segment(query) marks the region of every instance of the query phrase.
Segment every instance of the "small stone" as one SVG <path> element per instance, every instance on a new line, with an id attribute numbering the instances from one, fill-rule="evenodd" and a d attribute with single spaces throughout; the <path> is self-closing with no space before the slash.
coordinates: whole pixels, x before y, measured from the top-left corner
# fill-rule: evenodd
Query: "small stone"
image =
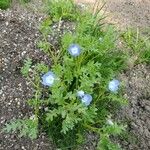
<path id="1" fill-rule="evenodd" d="M 21 147 L 22 150 L 26 150 L 24 146 Z"/>
<path id="2" fill-rule="evenodd" d="M 145 109 L 150 112 L 150 107 L 149 106 L 145 106 Z"/>
<path id="3" fill-rule="evenodd" d="M 20 147 L 17 143 L 14 147 L 15 150 L 20 150 Z"/>
<path id="4" fill-rule="evenodd" d="M 4 24 L 6 24 L 7 27 L 9 23 L 8 21 Z"/>

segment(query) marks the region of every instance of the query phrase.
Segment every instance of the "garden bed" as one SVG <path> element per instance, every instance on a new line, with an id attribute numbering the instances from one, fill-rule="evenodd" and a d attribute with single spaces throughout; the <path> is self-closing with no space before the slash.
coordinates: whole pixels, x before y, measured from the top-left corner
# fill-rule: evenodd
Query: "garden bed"
<path id="1" fill-rule="evenodd" d="M 40 38 L 40 34 L 38 28 L 42 20 L 48 16 L 40 13 L 39 14 L 32 11 L 31 12 L 27 9 L 20 9 L 19 7 L 15 7 L 5 11 L 0 11 L 0 55 L 1 59 L 0 66 L 0 77 L 1 87 L 0 93 L 1 97 L 0 104 L 1 111 L 0 116 L 0 127 L 2 128 L 6 122 L 12 119 L 28 117 L 32 116 L 32 109 L 26 104 L 26 100 L 33 97 L 34 90 L 28 81 L 24 78 L 20 72 L 24 59 L 28 58 L 32 58 L 34 63 L 43 62 L 48 65 L 51 65 L 51 59 L 37 48 L 37 43 Z M 122 108 L 116 118 L 124 121 L 125 120 L 129 122 L 129 126 L 128 130 L 131 134 L 134 140 L 131 141 L 130 138 L 117 139 L 115 140 L 121 144 L 122 148 L 130 150 L 134 149 L 139 150 L 143 149 L 148 150 L 150 149 L 150 106 L 150 66 L 147 64 L 140 64 L 128 69 L 120 75 L 120 79 L 124 81 L 126 89 L 124 95 L 129 101 L 129 106 Z M 48 138 L 44 133 L 40 133 L 39 137 L 35 140 L 31 140 L 26 138 L 20 138 L 15 134 L 10 134 L 0 133 L 0 149 L 3 150 L 32 150 L 30 149 L 39 150 L 54 150 L 56 149 L 52 142 Z M 89 150 L 94 150 L 97 143 L 97 137 L 90 132 L 87 136 L 87 141 L 83 148 Z M 62 35 L 64 31 L 69 30 L 73 30 L 74 26 L 71 22 L 62 23 L 61 30 L 52 38 L 49 39 L 55 45 L 59 41 L 59 37 L 55 39 L 61 31 Z"/>

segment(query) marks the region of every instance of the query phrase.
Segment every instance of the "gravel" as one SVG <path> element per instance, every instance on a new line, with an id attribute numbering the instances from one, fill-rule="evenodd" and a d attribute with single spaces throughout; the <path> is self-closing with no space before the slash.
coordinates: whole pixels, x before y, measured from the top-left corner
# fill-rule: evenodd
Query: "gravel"
<path id="1" fill-rule="evenodd" d="M 4 127 L 5 123 L 6 123 L 13 119 L 29 117 L 33 115 L 32 110 L 27 104 L 27 100 L 33 96 L 34 90 L 29 82 L 21 75 L 20 70 L 23 65 L 23 61 L 27 58 L 31 58 L 33 63 L 35 64 L 39 62 L 43 62 L 51 67 L 51 61 L 48 55 L 44 54 L 42 51 L 37 48 L 37 42 L 41 39 L 41 35 L 38 29 L 39 29 L 40 23 L 48 17 L 44 14 L 36 11 L 38 9 L 31 6 L 36 6 L 32 3 L 27 7 L 21 6 L 17 3 L 13 3 L 15 4 L 12 8 L 5 11 L 0 10 L 0 71 L 0 109 L 1 107 L 0 114 L 0 128 Z M 39 150 L 55 150 L 54 145 L 48 138 L 44 133 L 40 133 L 38 139 L 32 141 L 32 140 L 25 138 L 19 138 L 16 133 L 14 134 L 10 134 L 0 133 L 0 150 L 32 150 L 30 149 Z M 48 40 L 53 46 L 58 48 L 60 44 L 60 37 L 68 31 L 72 32 L 74 29 L 74 23 L 61 21 L 61 25 L 58 31 L 58 23 L 52 24 L 52 33 L 48 36 Z"/>
<path id="2" fill-rule="evenodd" d="M 0 128 L 4 127 L 4 124 L 12 119 L 23 118 L 32 115 L 32 110 L 27 106 L 26 101 L 27 99 L 32 97 L 34 91 L 31 85 L 27 81 L 20 73 L 20 69 L 23 65 L 23 61 L 28 57 L 32 58 L 34 62 L 40 62 L 42 61 L 49 65 L 51 64 L 50 58 L 42 52 L 36 46 L 40 36 L 38 29 L 40 23 L 46 16 L 42 14 L 38 14 L 36 13 L 30 12 L 25 9 L 17 7 L 14 7 L 13 9 L 5 11 L 0 10 L 0 109 Z M 31 140 L 27 138 L 20 138 L 15 134 L 10 134 L 0 133 L 0 150 L 42 150 L 40 149 L 47 150 L 53 150 L 54 146 L 51 141 L 49 141 L 47 137 L 44 133 L 40 133 L 39 137 L 35 140 Z"/>

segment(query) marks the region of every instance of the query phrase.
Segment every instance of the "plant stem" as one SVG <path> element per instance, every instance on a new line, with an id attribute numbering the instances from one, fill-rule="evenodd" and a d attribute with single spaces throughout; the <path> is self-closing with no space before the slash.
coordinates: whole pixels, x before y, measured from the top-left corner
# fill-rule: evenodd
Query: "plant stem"
<path id="1" fill-rule="evenodd" d="M 91 125 L 85 124 L 83 126 L 91 130 L 92 131 L 93 131 L 99 134 L 98 128 L 90 126 Z"/>
<path id="2" fill-rule="evenodd" d="M 59 18 L 58 31 L 60 30 L 62 17 Z"/>

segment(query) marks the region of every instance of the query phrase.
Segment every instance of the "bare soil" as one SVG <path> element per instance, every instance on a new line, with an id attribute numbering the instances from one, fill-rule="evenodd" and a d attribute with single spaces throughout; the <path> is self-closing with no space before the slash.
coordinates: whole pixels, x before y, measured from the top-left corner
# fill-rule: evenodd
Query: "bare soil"
<path id="1" fill-rule="evenodd" d="M 127 107 L 123 107 L 117 115 L 118 118 L 127 122 L 129 126 L 128 127 L 128 134 L 130 134 L 127 141 L 121 140 L 121 144 L 125 149 L 130 150 L 149 150 L 150 148 L 150 65 L 144 64 L 140 64 L 122 74 L 121 75 L 120 79 L 125 82 L 124 83 L 126 88 L 125 89 L 125 93 L 124 97 L 128 98 L 129 104 Z"/>
<path id="2" fill-rule="evenodd" d="M 2 129 L 6 123 L 11 120 L 16 119 L 30 117 L 33 115 L 32 110 L 27 104 L 27 100 L 33 97 L 34 91 L 31 84 L 23 77 L 20 71 L 23 65 L 23 61 L 28 58 L 32 59 L 33 65 L 39 62 L 43 62 L 48 65 L 51 66 L 51 61 L 49 57 L 39 49 L 37 48 L 37 44 L 40 39 L 41 35 L 39 29 L 40 24 L 47 16 L 44 14 L 37 12 L 37 7 L 30 9 L 34 4 L 27 8 L 16 3 L 13 7 L 9 10 L 4 11 L 0 10 L 0 129 Z M 55 147 L 45 134 L 46 133 L 40 133 L 39 138 L 33 141 L 29 139 L 24 137 L 20 138 L 17 135 L 17 133 L 13 134 L 7 134 L 0 132 L 0 150 L 29 150 L 33 149 L 36 150 L 52 150 L 56 149 Z M 55 24 L 51 27 L 55 34 L 49 36 L 48 38 L 49 42 L 56 46 L 57 46 L 60 41 L 61 35 L 65 33 L 74 29 L 74 24 L 70 22 L 63 22 L 62 20 L 60 29 L 58 32 L 58 24 Z"/>
<path id="3" fill-rule="evenodd" d="M 36 48 L 38 38 L 40 33 L 39 34 L 38 28 L 39 22 L 46 16 L 31 13 L 24 9 L 23 8 L 19 10 L 15 7 L 14 9 L 5 11 L 0 11 L 0 128 L 4 127 L 4 124 L 12 119 L 23 118 L 27 116 L 31 116 L 32 112 L 30 108 L 26 105 L 26 100 L 32 97 L 34 91 L 33 91 L 32 87 L 22 75 L 21 76 L 20 69 L 23 64 L 23 60 L 28 57 L 32 58 L 34 62 L 43 61 L 48 64 L 50 64 L 50 59 L 46 56 L 40 51 Z M 31 150 L 31 149 L 38 150 L 48 150 L 53 149 L 53 147 L 46 136 L 42 132 L 39 136 L 39 138 L 33 141 L 29 139 L 25 138 L 20 138 L 14 134 L 8 134 L 0 133 L 0 150 L 26 150 L 24 149 Z"/>
<path id="4" fill-rule="evenodd" d="M 150 28 L 150 1 L 148 0 L 99 0 L 100 6 L 101 6 L 106 2 L 105 6 L 103 9 L 103 10 L 107 16 L 106 21 L 107 19 L 107 22 L 114 24 L 120 28 L 122 29 L 125 28 L 129 27 L 142 28 Z M 74 0 L 78 3 L 82 3 L 93 7 L 93 6 L 97 0 Z"/>
<path id="5" fill-rule="evenodd" d="M 23 65 L 23 60 L 28 57 L 32 58 L 34 63 L 41 62 L 51 65 L 51 59 L 47 56 L 37 48 L 37 43 L 40 37 L 40 34 L 38 28 L 40 23 L 46 16 L 36 11 L 36 7 L 33 12 L 23 7 L 22 8 L 14 7 L 9 10 L 3 11 L 0 10 L 0 130 L 4 125 L 4 124 L 12 119 L 21 118 L 27 117 L 32 115 L 32 110 L 27 106 L 26 101 L 29 98 L 31 98 L 34 92 L 33 88 L 21 74 L 20 69 Z M 134 143 L 132 139 L 124 140 L 124 139 L 116 141 L 120 143 L 124 149 L 131 150 L 150 150 L 150 67 L 146 64 L 140 64 L 128 70 L 119 77 L 125 82 L 126 91 L 125 89 L 125 97 L 127 97 L 129 101 L 129 106 L 123 108 L 119 113 L 119 119 L 126 120 L 129 122 L 129 126 L 128 130 L 136 139 Z M 111 20 L 123 27 L 126 27 L 132 25 L 135 27 L 140 27 L 144 28 L 150 26 L 150 9 L 150 0 L 107 0 L 110 1 L 106 4 L 107 10 L 113 16 Z M 25 138 L 20 138 L 15 134 L 5 134 L 0 132 L 0 150 L 54 150 L 56 149 L 52 142 L 48 138 L 44 133 L 40 133 L 38 139 L 32 141 L 32 140 Z M 92 134 L 88 134 L 87 137 L 88 141 L 83 148 L 89 150 L 94 150 L 96 145 L 97 137 Z M 50 37 L 50 41 L 55 45 L 60 39 L 55 36 Z M 73 24 L 67 23 L 63 28 L 70 31 L 69 26 L 73 29 Z M 92 4 L 90 0 L 86 2 Z M 55 25 L 53 29 L 57 28 Z M 93 139 L 95 140 L 88 140 Z M 62 24 L 63 27 L 63 21 Z"/>

